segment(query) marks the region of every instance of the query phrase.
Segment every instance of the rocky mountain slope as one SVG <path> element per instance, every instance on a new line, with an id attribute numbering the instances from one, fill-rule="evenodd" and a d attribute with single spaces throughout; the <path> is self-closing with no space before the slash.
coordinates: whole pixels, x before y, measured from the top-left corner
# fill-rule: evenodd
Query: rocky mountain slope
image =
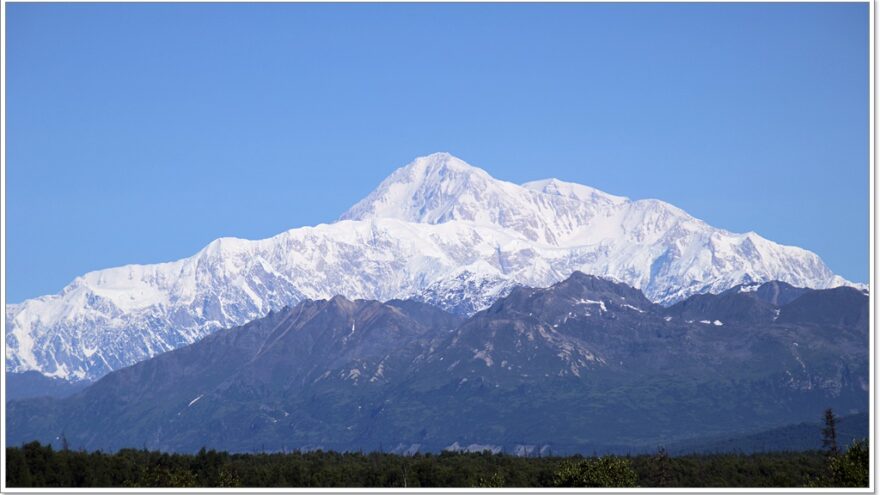
<path id="1" fill-rule="evenodd" d="M 517 288 L 466 320 L 416 301 L 352 301 L 340 296 L 320 301 L 305 301 L 238 328 L 219 331 L 196 343 L 112 373 L 77 394 L 64 399 L 30 399 L 8 403 L 7 434 L 10 445 L 32 440 L 53 441 L 62 431 L 73 446 L 92 450 L 147 446 L 163 450 L 192 451 L 205 447 L 238 451 L 309 449 L 422 451 L 491 449 L 523 454 L 634 450 L 696 438 L 740 436 L 786 425 L 815 421 L 828 406 L 845 415 L 868 410 L 868 297 L 856 288 L 805 290 L 791 300 L 767 297 L 785 285 L 738 286 L 720 295 L 696 295 L 668 308 L 649 301 L 637 288 L 576 272 L 569 278 L 546 289 Z"/>

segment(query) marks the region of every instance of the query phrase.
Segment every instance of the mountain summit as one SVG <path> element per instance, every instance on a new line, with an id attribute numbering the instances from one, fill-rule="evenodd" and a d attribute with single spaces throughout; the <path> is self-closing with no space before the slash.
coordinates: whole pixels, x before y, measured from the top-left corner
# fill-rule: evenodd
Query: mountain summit
<path id="1" fill-rule="evenodd" d="M 519 185 L 499 180 L 445 152 L 419 158 L 396 171 L 334 223 L 293 229 L 273 237 L 255 241 L 231 238 L 217 239 L 188 259 L 152 265 L 131 265 L 86 273 L 56 294 L 6 306 L 7 372 L 38 371 L 44 375 L 72 380 L 90 380 L 155 355 L 189 344 L 218 329 L 240 325 L 306 299 L 327 299 L 339 294 L 351 299 L 390 300 L 412 298 L 466 316 L 488 307 L 518 285 L 547 287 L 578 271 L 622 282 L 641 290 L 650 301 L 670 305 L 696 293 L 718 293 L 741 284 L 777 280 L 799 287 L 826 288 L 852 284 L 831 272 L 817 255 L 804 249 L 776 244 L 753 233 L 737 234 L 713 227 L 660 200 L 629 200 L 585 186 L 551 179 Z"/>
<path id="2" fill-rule="evenodd" d="M 342 220 L 365 220 L 377 218 L 391 218 L 417 223 L 438 224 L 456 221 L 465 221 L 511 229 L 531 240 L 555 246 L 566 245 L 572 234 L 585 225 L 601 209 L 620 204 L 627 200 L 584 186 L 566 183 L 554 179 L 528 183 L 522 186 L 492 178 L 489 174 L 447 153 L 436 153 L 418 159 L 394 172 L 369 195 L 341 216 Z"/>

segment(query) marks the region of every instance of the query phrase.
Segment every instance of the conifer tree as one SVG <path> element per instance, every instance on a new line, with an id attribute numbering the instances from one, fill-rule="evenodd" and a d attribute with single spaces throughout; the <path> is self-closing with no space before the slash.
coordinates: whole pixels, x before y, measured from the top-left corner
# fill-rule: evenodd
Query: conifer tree
<path id="1" fill-rule="evenodd" d="M 822 431 L 823 435 L 823 448 L 829 456 L 835 456 L 839 455 L 839 450 L 837 442 L 836 426 L 838 421 L 831 408 L 828 408 L 824 414 L 824 423 L 825 425 Z"/>

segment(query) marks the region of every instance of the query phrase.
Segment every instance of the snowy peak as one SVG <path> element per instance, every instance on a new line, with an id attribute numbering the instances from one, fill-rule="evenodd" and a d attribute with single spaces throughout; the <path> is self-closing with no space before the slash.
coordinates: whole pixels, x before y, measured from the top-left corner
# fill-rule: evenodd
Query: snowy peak
<path id="1" fill-rule="evenodd" d="M 437 152 L 429 155 L 417 158 L 408 165 L 402 168 L 402 170 L 407 170 L 416 175 L 421 174 L 426 177 L 433 176 L 442 178 L 456 175 L 465 176 L 471 174 L 481 176 L 487 179 L 491 177 L 482 169 L 471 165 L 447 152 Z"/>
<path id="2" fill-rule="evenodd" d="M 577 200 L 583 202 L 613 205 L 617 205 L 628 202 L 628 198 L 612 195 L 591 187 L 575 183 L 567 182 L 553 178 L 529 182 L 522 184 L 524 188 L 541 193 L 555 195 Z"/>
<path id="3" fill-rule="evenodd" d="M 362 220 L 370 218 L 390 218 L 411 221 L 417 218 L 422 223 L 442 223 L 449 220 L 458 219 L 474 220 L 473 212 L 463 211 L 458 205 L 470 198 L 475 194 L 488 188 L 493 180 L 484 170 L 472 166 L 448 153 L 435 153 L 430 155 L 418 158 L 409 164 L 396 170 L 377 187 L 378 188 L 340 217 L 341 220 Z"/>
<path id="4" fill-rule="evenodd" d="M 493 178 L 483 170 L 472 166 L 448 153 L 437 153 L 416 159 L 408 165 L 395 171 L 369 195 L 339 218 L 343 220 L 366 220 L 380 218 L 391 218 L 417 223 L 438 224 L 456 221 L 464 221 L 511 230 L 531 241 L 536 241 L 553 246 L 565 245 L 570 237 L 585 226 L 598 212 L 627 203 L 627 199 L 610 195 L 586 186 L 562 182 L 555 179 L 530 183 L 522 186 Z"/>

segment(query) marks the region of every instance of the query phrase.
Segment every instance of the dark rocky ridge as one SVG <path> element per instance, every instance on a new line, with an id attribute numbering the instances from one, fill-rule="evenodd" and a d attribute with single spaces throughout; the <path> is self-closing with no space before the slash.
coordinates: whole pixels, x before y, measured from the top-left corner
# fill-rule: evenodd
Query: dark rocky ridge
<path id="1" fill-rule="evenodd" d="M 82 392 L 68 398 L 15 401 L 9 404 L 7 431 L 10 445 L 30 440 L 53 441 L 62 431 L 75 448 L 147 447 L 191 452 L 203 446 L 234 451 L 309 449 L 426 451 L 448 448 L 489 448 L 522 453 L 561 453 L 635 449 L 705 437 L 730 437 L 815 420 L 827 406 L 845 414 L 868 410 L 867 297 L 855 289 L 808 290 L 767 284 L 754 290 L 695 296 L 667 309 L 650 302 L 635 288 L 578 273 L 547 289 L 519 288 L 467 320 L 415 301 L 352 301 L 339 297 L 323 301 L 307 301 L 240 327 L 217 332 L 197 343 L 110 374 Z"/>

